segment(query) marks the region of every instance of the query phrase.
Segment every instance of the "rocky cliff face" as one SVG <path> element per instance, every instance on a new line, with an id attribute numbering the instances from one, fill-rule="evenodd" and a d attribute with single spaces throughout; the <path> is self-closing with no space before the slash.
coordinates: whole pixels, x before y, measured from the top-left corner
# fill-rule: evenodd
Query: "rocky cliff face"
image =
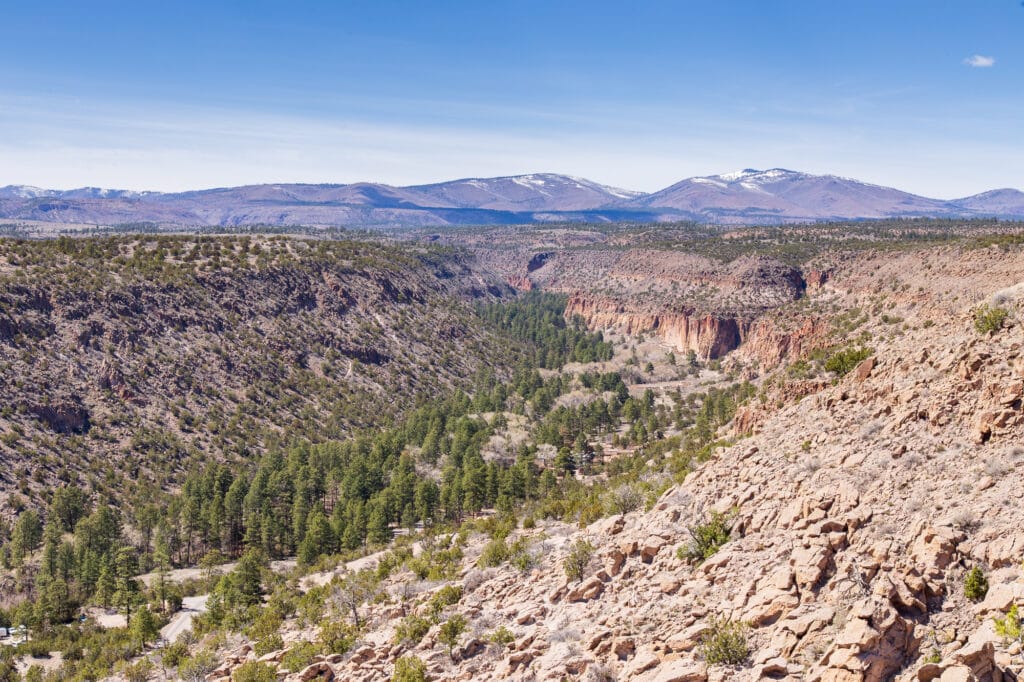
<path id="1" fill-rule="evenodd" d="M 764 317 L 766 313 L 799 299 L 810 286 L 817 291 L 828 278 L 819 271 L 812 272 L 810 284 L 799 270 L 767 257 L 745 256 L 725 264 L 683 252 L 642 249 L 611 251 L 590 248 L 581 251 L 499 252 L 488 249 L 476 250 L 480 260 L 503 274 L 507 282 L 522 292 L 536 288 L 568 294 L 567 316 L 579 316 L 591 329 L 613 329 L 629 334 L 654 333 L 681 352 L 693 351 L 705 359 L 719 358 L 743 346 L 748 357 L 773 367 L 783 358 L 802 352 L 816 333 L 814 320 L 802 320 L 792 329 L 783 329 Z"/>
<path id="2" fill-rule="evenodd" d="M 734 317 L 703 313 L 642 312 L 630 310 L 628 304 L 617 300 L 589 296 L 584 294 L 575 294 L 569 298 L 566 310 L 567 317 L 580 317 L 591 329 L 615 329 L 630 335 L 653 332 L 677 349 L 683 351 L 693 350 L 703 359 L 718 358 L 737 348 L 741 343 L 748 324 Z"/>
<path id="3" fill-rule="evenodd" d="M 785 360 L 795 358 L 821 344 L 828 331 L 828 326 L 821 318 L 807 317 L 784 326 L 778 320 L 768 317 L 748 317 L 727 313 L 699 313 L 648 312 L 631 310 L 628 302 L 582 294 L 575 294 L 569 298 L 566 316 L 579 316 L 591 329 L 613 329 L 629 334 L 654 333 L 679 351 L 694 351 L 701 359 L 716 359 L 738 350 L 737 357 L 754 362 L 765 368 L 775 367 Z"/>

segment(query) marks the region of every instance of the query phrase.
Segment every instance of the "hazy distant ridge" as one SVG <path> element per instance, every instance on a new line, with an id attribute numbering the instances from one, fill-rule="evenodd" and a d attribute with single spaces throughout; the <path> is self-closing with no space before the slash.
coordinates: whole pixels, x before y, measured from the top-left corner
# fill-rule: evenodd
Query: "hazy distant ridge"
<path id="1" fill-rule="evenodd" d="M 832 175 L 815 175 L 782 169 L 759 170 L 749 169 L 735 173 L 689 178 L 650 194 L 606 186 L 586 179 L 548 173 L 489 178 L 468 178 L 433 184 L 402 187 L 373 183 L 335 184 L 269 184 L 168 193 L 86 188 L 70 190 L 50 190 L 27 186 L 0 187 L 0 219 L 97 224 L 145 222 L 186 225 L 233 226 L 249 224 L 345 226 L 511 224 L 545 221 L 642 221 L 693 220 L 710 223 L 752 223 L 905 217 L 981 217 L 1024 218 L 1024 192 L 1014 189 L 998 189 L 951 201 L 939 200 Z"/>

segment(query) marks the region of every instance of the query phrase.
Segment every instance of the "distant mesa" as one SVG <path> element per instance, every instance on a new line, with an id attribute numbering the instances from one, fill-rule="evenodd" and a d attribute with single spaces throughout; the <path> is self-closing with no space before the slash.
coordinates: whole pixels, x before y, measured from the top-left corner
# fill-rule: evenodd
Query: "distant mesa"
<path id="1" fill-rule="evenodd" d="M 398 187 L 375 183 L 331 184 L 269 184 L 168 193 L 104 189 L 91 187 L 69 190 L 51 190 L 28 186 L 0 187 L 0 219 L 110 225 L 145 222 L 166 225 L 203 227 L 253 225 L 287 226 L 406 227 L 513 224 L 544 222 L 647 222 L 692 221 L 711 224 L 755 224 L 923 217 L 942 218 L 965 217 L 1024 218 L 1024 192 L 1006 187 L 955 200 L 939 200 L 835 175 L 816 175 L 778 168 L 764 170 L 750 169 L 718 175 L 692 177 L 650 194 L 607 186 L 583 178 L 547 173 L 488 178 L 467 178 L 433 184 Z"/>

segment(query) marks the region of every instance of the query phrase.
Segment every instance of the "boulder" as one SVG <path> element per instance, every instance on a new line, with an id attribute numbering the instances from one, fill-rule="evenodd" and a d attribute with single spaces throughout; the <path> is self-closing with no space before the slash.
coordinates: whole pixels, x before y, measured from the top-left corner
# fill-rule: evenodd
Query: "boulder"
<path id="1" fill-rule="evenodd" d="M 651 563 L 655 557 L 666 543 L 665 539 L 659 536 L 651 536 L 644 544 L 640 552 L 642 562 L 647 563 Z"/>
<path id="2" fill-rule="evenodd" d="M 335 678 L 335 674 L 331 666 L 324 662 L 318 662 L 306 667 L 299 675 L 299 679 L 303 682 L 309 682 L 314 680 L 325 682 L 332 682 Z"/>
<path id="3" fill-rule="evenodd" d="M 579 584 L 566 595 L 566 599 L 570 602 L 588 601 L 600 595 L 604 589 L 604 583 L 596 576 L 592 576 Z"/>
<path id="4" fill-rule="evenodd" d="M 618 549 L 614 549 L 605 556 L 605 569 L 609 575 L 614 576 L 619 574 L 626 559 L 626 555 Z"/>
<path id="5" fill-rule="evenodd" d="M 859 363 L 853 372 L 855 380 L 859 382 L 865 381 L 871 374 L 877 363 L 877 360 L 875 356 L 870 356 Z"/>
<path id="6" fill-rule="evenodd" d="M 635 678 L 638 682 L 707 682 L 708 678 L 707 666 L 702 662 L 678 659 L 666 662 L 642 675 Z"/>
<path id="7" fill-rule="evenodd" d="M 1007 611 L 1014 602 L 1017 595 L 1017 588 L 1012 584 L 1001 584 L 990 587 L 983 601 L 979 604 L 978 609 L 981 612 L 996 611 L 1003 612 Z"/>
<path id="8" fill-rule="evenodd" d="M 704 621 L 700 621 L 688 627 L 677 634 L 669 637 L 666 644 L 671 651 L 678 652 L 690 651 L 696 648 L 700 641 L 701 637 L 707 630 L 709 625 Z"/>

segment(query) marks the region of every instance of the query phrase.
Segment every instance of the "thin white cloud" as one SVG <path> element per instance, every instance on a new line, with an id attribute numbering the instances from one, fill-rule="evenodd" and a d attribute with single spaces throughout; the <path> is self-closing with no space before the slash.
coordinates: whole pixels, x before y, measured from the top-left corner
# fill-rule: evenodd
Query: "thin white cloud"
<path id="1" fill-rule="evenodd" d="M 996 61 L 994 57 L 976 54 L 964 59 L 964 63 L 969 66 L 975 68 L 988 68 L 994 66 Z"/>

